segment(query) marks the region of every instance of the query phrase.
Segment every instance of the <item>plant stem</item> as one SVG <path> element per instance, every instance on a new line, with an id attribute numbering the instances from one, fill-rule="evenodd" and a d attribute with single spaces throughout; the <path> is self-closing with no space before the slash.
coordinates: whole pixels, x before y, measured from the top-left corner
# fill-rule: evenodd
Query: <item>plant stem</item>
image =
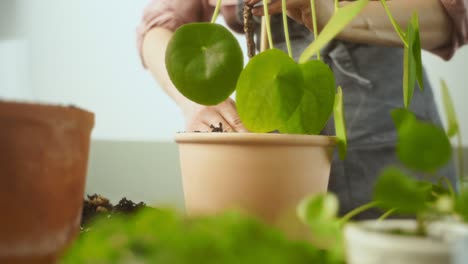
<path id="1" fill-rule="evenodd" d="M 288 23 L 287 18 L 288 18 L 287 14 L 286 5 L 286 0 L 282 0 L 282 10 L 283 24 L 285 36 L 288 53 L 291 58 L 293 58 L 293 57 L 290 40 L 289 33 Z"/>
<path id="2" fill-rule="evenodd" d="M 270 23 L 270 19 L 268 9 L 268 2 L 267 0 L 263 0 L 263 4 L 265 20 L 267 31 L 269 46 L 270 49 L 274 48 L 272 38 L 271 27 Z"/>
<path id="3" fill-rule="evenodd" d="M 391 23 L 394 28 L 394 29 L 400 38 L 402 42 L 403 42 L 405 47 L 408 47 L 408 44 L 406 38 L 406 34 L 397 23 L 390 11 L 386 2 L 386 0 L 380 0 L 381 3 Z"/>
<path id="4" fill-rule="evenodd" d="M 425 236 L 426 234 L 426 225 L 424 219 L 424 217 L 420 214 L 419 213 L 416 217 L 417 225 L 416 234 L 421 236 Z"/>
<path id="5" fill-rule="evenodd" d="M 351 219 L 353 217 L 367 210 L 377 206 L 378 204 L 377 200 L 372 202 L 368 203 L 358 207 L 349 212 L 344 216 L 342 217 L 340 221 L 341 223 L 345 223 Z"/>
<path id="6" fill-rule="evenodd" d="M 460 189 L 464 187 L 463 185 L 467 184 L 467 179 L 464 173 L 464 159 L 463 150 L 462 137 L 460 131 L 458 131 L 457 134 L 457 141 L 458 145 L 457 150 L 459 175 L 459 187 Z"/>
<path id="7" fill-rule="evenodd" d="M 334 12 L 337 12 L 339 8 L 339 5 L 338 0 L 335 0 L 334 3 L 334 8 L 335 6 Z"/>
<path id="8" fill-rule="evenodd" d="M 386 219 L 387 218 L 393 213 L 397 210 L 395 209 L 391 209 L 389 210 L 379 217 L 377 221 L 381 221 Z"/>
<path id="9" fill-rule="evenodd" d="M 254 57 L 256 52 L 256 48 L 254 40 L 254 23 L 252 17 L 252 11 L 251 13 L 252 8 L 253 7 L 244 3 L 243 11 L 244 25 L 244 32 L 246 36 L 247 45 L 248 57 L 250 58 Z"/>
<path id="10" fill-rule="evenodd" d="M 448 189 L 450 193 L 450 195 L 454 200 L 456 195 L 452 184 L 447 178 L 442 176 L 440 179 L 442 179 L 445 183 L 446 184 Z M 459 188 L 461 187 L 460 185 Z"/>
<path id="11" fill-rule="evenodd" d="M 315 0 L 311 0 L 311 6 L 312 20 L 313 26 L 314 40 L 317 39 L 318 33 L 317 26 L 316 11 Z M 318 51 L 317 54 L 317 59 L 320 60 L 321 60 L 320 51 Z"/>
<path id="12" fill-rule="evenodd" d="M 211 23 L 215 23 L 217 18 L 219 14 L 220 9 L 222 0 L 218 0 L 217 3 L 216 7 L 213 14 L 211 21 Z"/>

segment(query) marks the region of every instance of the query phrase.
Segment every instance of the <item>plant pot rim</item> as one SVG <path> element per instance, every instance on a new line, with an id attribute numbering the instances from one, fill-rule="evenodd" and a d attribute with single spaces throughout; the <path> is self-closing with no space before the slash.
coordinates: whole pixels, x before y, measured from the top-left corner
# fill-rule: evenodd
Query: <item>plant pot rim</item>
<path id="1" fill-rule="evenodd" d="M 269 145 L 281 145 L 314 146 L 334 147 L 337 143 L 337 139 L 335 136 L 315 135 L 286 134 L 272 133 L 251 133 L 229 132 L 218 133 L 214 132 L 183 132 L 175 134 L 175 141 L 179 144 L 184 144 L 188 143 L 195 144 L 246 144 Z"/>
<path id="2" fill-rule="evenodd" d="M 38 107 L 44 109 L 54 109 L 56 110 L 65 109 L 73 111 L 77 111 L 84 112 L 91 114 L 93 114 L 93 113 L 84 109 L 71 104 L 69 105 L 65 105 L 49 103 L 40 102 L 26 101 L 18 101 L 8 100 L 0 98 L 0 107 L 4 108 L 9 107 L 21 106 L 26 107 Z"/>
<path id="3" fill-rule="evenodd" d="M 43 122 L 53 124 L 66 120 L 76 122 L 77 126 L 84 129 L 92 129 L 94 126 L 95 117 L 93 113 L 84 109 L 71 105 L 66 106 L 55 104 L 49 104 L 37 102 L 25 102 L 4 100 L 0 98 L 0 118 L 6 118 L 10 119 L 13 118 L 17 121 L 27 120 L 41 123 Z"/>

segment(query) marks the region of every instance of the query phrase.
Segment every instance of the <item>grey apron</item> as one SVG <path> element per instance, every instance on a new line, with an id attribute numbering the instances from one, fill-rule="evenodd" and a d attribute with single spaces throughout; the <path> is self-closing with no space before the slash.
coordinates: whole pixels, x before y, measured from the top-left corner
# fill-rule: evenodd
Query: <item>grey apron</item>
<path id="1" fill-rule="evenodd" d="M 348 152 L 345 160 L 341 160 L 334 154 L 328 190 L 338 195 L 340 202 L 340 215 L 371 201 L 373 188 L 380 171 L 384 168 L 391 165 L 400 165 L 395 153 L 395 148 L 397 137 L 396 130 L 390 114 L 393 109 L 403 107 L 402 79 L 403 71 L 403 49 L 352 43 L 334 40 L 322 51 L 323 60 L 329 65 L 334 73 L 337 85 L 341 86 L 343 90 L 344 106 L 348 137 Z M 441 126 L 441 122 L 438 114 L 430 84 L 424 73 L 424 93 L 416 88 L 410 107 L 420 120 L 426 120 Z M 290 36 L 293 53 L 296 61 L 302 52 L 313 40 L 313 34 L 305 27 L 289 19 Z M 281 15 L 271 16 L 272 33 L 276 48 L 286 51 Z M 438 173 L 447 177 L 455 187 L 455 170 L 452 162 Z M 376 210 L 370 210 L 359 215 L 356 219 L 376 218 L 382 214 Z M 335 135 L 334 122 L 330 120 L 321 134 L 325 135 Z M 257 40 L 259 35 L 259 30 L 257 30 Z"/>

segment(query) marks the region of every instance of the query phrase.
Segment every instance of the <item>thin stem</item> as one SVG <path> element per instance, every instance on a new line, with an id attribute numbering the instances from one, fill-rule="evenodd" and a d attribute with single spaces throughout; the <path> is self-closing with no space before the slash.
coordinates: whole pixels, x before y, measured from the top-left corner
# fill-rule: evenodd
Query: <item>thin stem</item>
<path id="1" fill-rule="evenodd" d="M 254 24 L 251 11 L 252 7 L 244 3 L 243 9 L 244 27 L 244 32 L 246 36 L 247 47 L 248 55 L 249 58 L 253 58 L 255 55 L 256 51 L 256 47 L 254 39 L 254 33 L 255 35 L 254 28 Z"/>
<path id="2" fill-rule="evenodd" d="M 462 137 L 460 131 L 458 131 L 457 136 L 457 141 L 458 145 L 457 150 L 458 157 L 459 181 L 459 187 L 460 189 L 464 187 L 463 185 L 465 185 L 467 180 L 465 175 L 464 172 L 464 159 L 463 150 Z"/>
<path id="3" fill-rule="evenodd" d="M 288 18 L 287 14 L 286 5 L 286 0 L 282 0 L 282 10 L 283 24 L 285 36 L 288 53 L 291 58 L 293 58 L 293 57 L 290 40 L 289 33 L 288 23 L 287 18 Z"/>
<path id="4" fill-rule="evenodd" d="M 420 214 L 418 214 L 416 218 L 417 224 L 416 234 L 421 236 L 425 236 L 426 234 L 426 226 L 424 218 L 425 217 Z"/>
<path id="5" fill-rule="evenodd" d="M 381 3 L 391 23 L 394 28 L 394 29 L 403 43 L 405 47 L 408 47 L 408 44 L 406 38 L 406 34 L 397 23 L 392 14 L 386 2 L 386 0 L 380 0 Z"/>
<path id="6" fill-rule="evenodd" d="M 217 18 L 219 14 L 220 9 L 222 0 L 218 0 L 217 3 L 216 7 L 213 14 L 211 21 L 211 23 L 215 23 Z"/>
<path id="7" fill-rule="evenodd" d="M 260 52 L 262 52 L 268 49 L 268 40 L 266 26 L 266 22 L 265 17 L 262 17 L 261 22 L 261 34 L 260 41 Z"/>
<path id="8" fill-rule="evenodd" d="M 317 27 L 316 10 L 315 0 L 311 0 L 311 6 L 312 20 L 313 26 L 314 40 L 317 39 L 318 33 Z M 320 51 L 317 51 L 317 59 L 320 60 L 321 60 Z"/>
<path id="9" fill-rule="evenodd" d="M 349 212 L 344 216 L 342 217 L 340 221 L 343 223 L 345 223 L 351 219 L 353 217 L 369 209 L 376 207 L 378 204 L 377 200 L 372 202 L 368 203 L 356 208 Z"/>
<path id="10" fill-rule="evenodd" d="M 273 44 L 272 35 L 271 31 L 270 18 L 268 10 L 268 2 L 267 0 L 263 0 L 263 4 L 265 20 L 266 24 L 268 40 L 269 44 L 269 48 L 271 49 L 274 47 Z"/>
<path id="11" fill-rule="evenodd" d="M 456 195 L 452 184 L 447 178 L 442 176 L 440 179 L 442 179 L 445 183 L 446 184 L 449 191 L 451 197 L 454 198 L 455 198 L 455 194 Z M 459 187 L 461 187 L 460 185 Z"/>
<path id="12" fill-rule="evenodd" d="M 339 8 L 339 5 L 338 0 L 335 0 L 334 3 L 334 8 L 335 6 L 334 12 L 337 12 Z"/>
<path id="13" fill-rule="evenodd" d="M 382 221 L 389 217 L 392 214 L 397 210 L 395 209 L 390 209 L 378 218 L 377 221 Z"/>

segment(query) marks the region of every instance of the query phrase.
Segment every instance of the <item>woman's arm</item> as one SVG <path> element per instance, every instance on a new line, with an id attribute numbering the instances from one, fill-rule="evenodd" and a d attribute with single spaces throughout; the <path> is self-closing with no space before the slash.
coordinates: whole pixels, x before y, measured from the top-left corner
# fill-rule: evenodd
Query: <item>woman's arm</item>
<path id="1" fill-rule="evenodd" d="M 141 23 L 138 30 L 138 45 L 143 63 L 163 89 L 183 111 L 186 122 L 186 131 L 211 131 L 210 124 L 217 125 L 221 121 L 225 131 L 233 131 L 244 132 L 248 131 L 242 125 L 239 117 L 236 111 L 234 101 L 230 99 L 216 106 L 205 106 L 194 103 L 182 95 L 176 88 L 170 79 L 165 66 L 165 55 L 167 46 L 175 30 L 180 26 L 187 23 L 199 21 L 206 21 L 210 19 L 214 8 L 208 4 L 208 0 L 152 0 L 146 9 Z"/>
<path id="2" fill-rule="evenodd" d="M 419 16 L 422 47 L 427 50 L 433 50 L 443 46 L 451 41 L 452 30 L 453 26 L 449 16 L 446 12 L 440 0 L 386 0 L 389 8 L 399 25 L 405 29 L 413 13 L 417 12 Z M 392 46 L 401 46 L 402 44 L 391 23 L 387 16 L 383 7 L 380 1 L 370 1 L 360 14 L 337 36 L 337 38 L 353 42 L 374 44 Z M 288 0 L 287 4 L 289 13 L 294 19 L 305 24 L 310 30 L 312 27 L 310 9 L 310 0 Z M 323 27 L 333 14 L 333 0 L 316 0 L 317 17 L 319 29 Z M 281 12 L 281 1 L 276 1 L 269 5 L 270 13 L 277 13 Z M 255 15 L 263 15 L 263 11 L 262 7 L 257 7 L 254 12 Z M 246 4 L 254 4 L 262 0 L 245 0 Z M 341 1 L 339 6 L 344 6 L 350 3 L 350 1 Z"/>
<path id="3" fill-rule="evenodd" d="M 169 77 L 165 65 L 165 53 L 167 45 L 173 34 L 171 30 L 161 27 L 154 27 L 145 34 L 142 47 L 142 57 L 148 70 L 149 70 L 153 77 L 160 85 L 164 90 L 174 101 L 183 111 L 184 109 L 189 102 L 175 87 Z"/>
<path id="4" fill-rule="evenodd" d="M 451 41 L 452 31 L 452 23 L 440 0 L 391 0 L 386 2 L 397 23 L 405 30 L 413 13 L 417 12 L 419 18 L 421 42 L 422 48 L 428 50 L 433 50 L 446 45 Z M 402 44 L 384 10 L 380 1 L 371 1 L 363 10 L 343 32 L 338 37 L 342 39 L 357 42 L 386 45 L 396 45 L 401 46 Z M 341 2 L 341 5 L 345 5 L 350 2 Z"/>

